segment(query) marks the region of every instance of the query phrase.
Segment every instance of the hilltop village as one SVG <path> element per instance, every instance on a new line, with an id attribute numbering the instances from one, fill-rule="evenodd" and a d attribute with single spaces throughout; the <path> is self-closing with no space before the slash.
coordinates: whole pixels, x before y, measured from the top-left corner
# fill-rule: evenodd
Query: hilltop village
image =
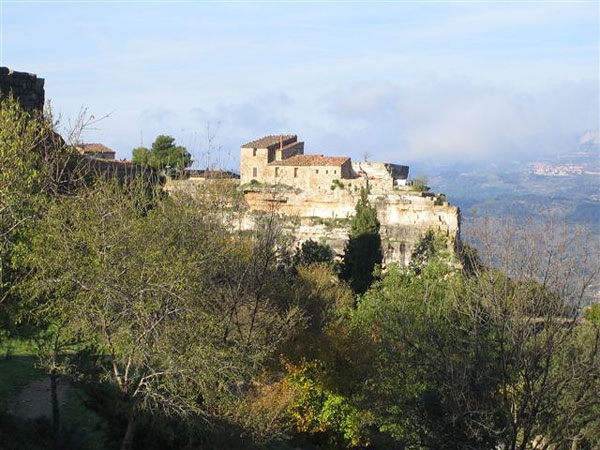
<path id="1" fill-rule="evenodd" d="M 408 264 L 414 247 L 427 230 L 433 230 L 446 236 L 451 247 L 455 245 L 459 236 L 459 209 L 449 204 L 443 195 L 416 188 L 408 183 L 409 166 L 381 162 L 353 161 L 348 157 L 304 153 L 304 143 L 294 134 L 266 136 L 241 145 L 239 174 L 225 173 L 231 183 L 238 183 L 249 210 L 239 222 L 242 228 L 251 228 L 260 213 L 273 212 L 281 217 L 284 228 L 297 244 L 312 239 L 331 246 L 337 254 L 341 254 L 348 235 L 349 223 L 362 188 L 368 190 L 370 203 L 376 207 L 381 225 L 384 263 L 394 262 L 404 265 Z M 44 80 L 33 74 L 12 71 L 4 67 L 0 69 L 0 89 L 4 92 L 12 92 L 26 111 L 42 110 L 44 102 Z M 101 170 L 114 170 L 122 174 L 135 172 L 135 167 L 129 163 L 115 160 L 115 151 L 100 143 L 77 145 L 77 150 Z M 190 171 L 187 179 L 168 179 L 165 186 L 167 191 L 182 190 L 192 193 L 205 183 L 210 182 L 209 171 Z"/>
<path id="2" fill-rule="evenodd" d="M 240 148 L 240 167 L 239 184 L 250 210 L 242 222 L 242 227 L 251 228 L 257 213 L 276 212 L 283 220 L 284 227 L 297 244 L 312 239 L 331 246 L 337 254 L 341 254 L 348 235 L 350 220 L 362 188 L 368 190 L 370 203 L 376 207 L 381 225 L 384 263 L 394 262 L 404 265 L 409 263 L 413 248 L 426 231 L 431 230 L 447 236 L 450 247 L 455 245 L 459 236 L 459 212 L 457 207 L 450 205 L 442 194 L 434 194 L 407 184 L 409 170 L 408 166 L 379 162 L 354 162 L 348 157 L 331 156 L 304 153 L 304 142 L 298 140 L 297 135 L 269 135 L 244 144 Z M 202 173 L 185 180 L 169 180 L 166 186 L 167 190 L 185 190 L 192 193 L 202 184 L 211 181 Z"/>
<path id="3" fill-rule="evenodd" d="M 269 135 L 240 145 L 240 173 L 190 169 L 192 155 L 171 136 L 159 135 L 150 148 L 137 147 L 130 161 L 117 161 L 115 151 L 100 143 L 65 142 L 48 114 L 43 115 L 43 79 L 0 69 L 0 376 L 0 431 L 1 449 L 135 449 L 325 450 L 458 449 L 592 450 L 600 447 L 600 304 L 588 306 L 600 272 L 596 238 L 553 221 L 546 225 L 491 222 L 478 251 L 459 242 L 459 212 L 445 197 L 410 179 L 408 166 L 382 162 L 357 162 L 348 157 L 305 152 L 305 144 L 292 134 Z M 453 258 L 441 246 L 458 250 Z"/>

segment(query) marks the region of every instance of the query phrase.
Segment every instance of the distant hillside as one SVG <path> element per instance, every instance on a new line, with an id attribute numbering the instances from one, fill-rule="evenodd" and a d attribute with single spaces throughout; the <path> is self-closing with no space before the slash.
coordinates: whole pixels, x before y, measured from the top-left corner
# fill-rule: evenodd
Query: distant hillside
<path id="1" fill-rule="evenodd" d="M 517 220 L 522 220 L 528 217 L 548 216 L 600 230 L 600 147 L 597 141 L 591 140 L 582 144 L 573 152 L 552 158 L 525 162 L 514 162 L 501 165 L 492 165 L 473 167 L 458 166 L 438 168 L 432 167 L 427 168 L 429 175 L 429 184 L 434 191 L 445 193 L 449 201 L 460 207 L 466 229 L 474 218 L 483 216 L 502 217 L 511 216 Z"/>

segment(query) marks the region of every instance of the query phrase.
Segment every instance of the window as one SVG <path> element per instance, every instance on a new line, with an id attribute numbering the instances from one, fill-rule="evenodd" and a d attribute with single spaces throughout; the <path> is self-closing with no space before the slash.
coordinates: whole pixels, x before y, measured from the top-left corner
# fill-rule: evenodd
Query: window
<path id="1" fill-rule="evenodd" d="M 279 167 L 276 167 L 275 170 L 275 177 L 278 177 L 279 175 Z"/>
<path id="2" fill-rule="evenodd" d="M 333 173 L 336 174 L 337 174 L 337 170 L 334 170 Z"/>
<path id="3" fill-rule="evenodd" d="M 316 174 L 319 174 L 319 169 L 316 169 Z"/>
<path id="4" fill-rule="evenodd" d="M 298 168 L 294 168 L 294 177 L 298 177 Z"/>
<path id="5" fill-rule="evenodd" d="M 257 148 L 253 148 L 253 157 L 256 157 L 257 155 Z"/>
<path id="6" fill-rule="evenodd" d="M 252 174 L 253 178 L 256 178 L 257 176 L 257 169 L 255 166 L 252 170 Z"/>
<path id="7" fill-rule="evenodd" d="M 328 172 L 330 171 L 326 170 L 326 174 L 330 173 Z"/>

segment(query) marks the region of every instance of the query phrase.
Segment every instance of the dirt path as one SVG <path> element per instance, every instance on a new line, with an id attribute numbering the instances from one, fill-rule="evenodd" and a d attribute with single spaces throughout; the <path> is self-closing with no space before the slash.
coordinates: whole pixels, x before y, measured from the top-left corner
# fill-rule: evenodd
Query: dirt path
<path id="1" fill-rule="evenodd" d="M 52 417 L 51 397 L 50 388 L 50 381 L 48 377 L 33 381 L 23 388 L 19 394 L 8 402 L 8 412 L 22 418 Z M 59 380 L 58 385 L 58 397 L 59 405 L 64 405 L 70 387 L 66 380 Z"/>

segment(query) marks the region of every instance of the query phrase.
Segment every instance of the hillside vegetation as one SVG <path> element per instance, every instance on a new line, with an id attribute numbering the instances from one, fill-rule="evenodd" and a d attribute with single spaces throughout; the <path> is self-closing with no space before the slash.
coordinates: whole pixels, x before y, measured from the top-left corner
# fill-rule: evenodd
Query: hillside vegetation
<path id="1" fill-rule="evenodd" d="M 409 266 L 380 267 L 378 225 L 363 226 L 374 211 L 362 195 L 347 252 L 342 264 L 333 260 L 331 250 L 312 240 L 296 249 L 288 247 L 274 211 L 264 214 L 252 230 L 240 233 L 231 221 L 232 212 L 246 208 L 236 188 L 204 186 L 198 195 L 165 195 L 151 177 L 114 177 L 86 172 L 67 143 L 55 141 L 54 153 L 43 153 L 53 122 L 46 117 L 31 118 L 8 100 L 0 106 L 0 231 L 1 243 L 0 314 L 2 343 L 26 342 L 32 375 L 50 379 L 51 417 L 29 420 L 10 411 L 6 400 L 0 410 L 0 448 L 109 449 L 216 449 L 220 448 L 303 449 L 591 449 L 600 447 L 600 306 L 586 307 L 589 286 L 598 280 L 596 240 L 550 223 L 538 228 L 509 224 L 480 227 L 479 252 L 463 242 L 456 253 L 449 253 L 444 238 L 426 229 Z M 0 372 L 7 373 L 16 361 L 7 351 L 0 361 Z M 59 401 L 56 387 L 63 382 L 71 386 L 67 403 Z"/>

